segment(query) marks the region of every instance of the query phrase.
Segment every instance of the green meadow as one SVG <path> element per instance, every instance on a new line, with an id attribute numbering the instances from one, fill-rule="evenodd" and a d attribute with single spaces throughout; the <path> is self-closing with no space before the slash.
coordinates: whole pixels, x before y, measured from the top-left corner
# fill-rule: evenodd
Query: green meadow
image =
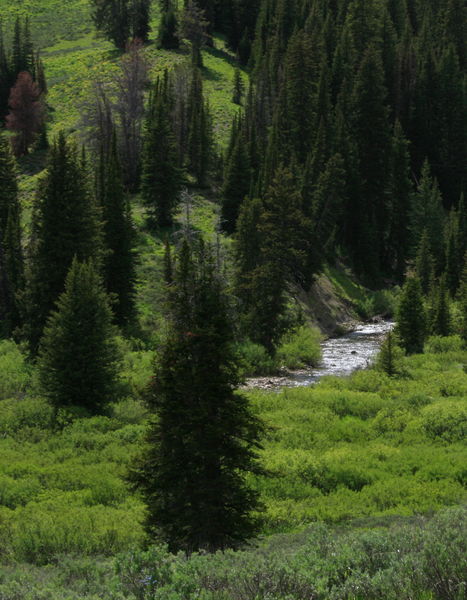
<path id="1" fill-rule="evenodd" d="M 375 370 L 360 371 L 348 378 L 329 378 L 313 388 L 285 389 L 279 393 L 249 392 L 252 408 L 264 421 L 268 429 L 260 459 L 269 475 L 251 480 L 264 502 L 263 527 L 264 534 L 298 532 L 316 522 L 339 524 L 355 521 L 428 514 L 445 507 L 462 504 L 466 500 L 467 354 L 455 336 L 442 343 L 429 342 L 426 354 L 404 359 L 402 375 L 393 379 Z M 0 369 L 3 375 L 0 387 L 0 521 L 2 562 L 17 561 L 44 564 L 65 553 L 83 556 L 113 555 L 143 542 L 141 501 L 129 491 L 124 478 L 130 461 L 140 448 L 147 423 L 143 392 L 151 373 L 153 353 L 131 349 L 126 341 L 120 344 L 123 358 L 121 400 L 113 405 L 107 416 L 91 417 L 63 414 L 58 427 L 52 427 L 52 410 L 37 392 L 36 373 L 13 342 L 2 342 L 0 349 Z"/>

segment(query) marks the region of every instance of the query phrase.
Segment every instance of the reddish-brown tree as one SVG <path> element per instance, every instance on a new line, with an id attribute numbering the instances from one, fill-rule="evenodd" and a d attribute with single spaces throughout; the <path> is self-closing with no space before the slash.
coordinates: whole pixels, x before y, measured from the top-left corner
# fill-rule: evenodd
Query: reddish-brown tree
<path id="1" fill-rule="evenodd" d="M 6 124 L 7 128 L 16 134 L 13 140 L 13 148 L 16 156 L 26 155 L 31 145 L 35 140 L 43 125 L 45 112 L 43 103 L 41 97 L 42 95 L 39 87 L 28 72 L 21 72 L 18 76 L 17 80 L 10 93 L 9 102 L 10 111 L 6 118 Z"/>

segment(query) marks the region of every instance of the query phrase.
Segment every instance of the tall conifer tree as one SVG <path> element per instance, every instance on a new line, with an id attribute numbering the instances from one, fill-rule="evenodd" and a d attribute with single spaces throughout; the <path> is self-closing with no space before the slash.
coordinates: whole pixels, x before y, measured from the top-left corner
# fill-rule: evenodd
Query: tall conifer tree
<path id="1" fill-rule="evenodd" d="M 103 223 L 103 240 L 105 249 L 103 263 L 103 273 L 106 289 L 114 298 L 114 312 L 117 325 L 125 325 L 134 317 L 135 273 L 135 260 L 133 252 L 133 241 L 134 233 L 129 202 L 123 189 L 122 172 L 116 144 L 116 138 L 114 134 L 110 152 L 107 156 L 103 149 L 100 156 L 97 183 L 98 200 L 101 206 Z"/>
<path id="2" fill-rule="evenodd" d="M 57 411 L 61 408 L 81 407 L 92 413 L 102 413 L 108 403 L 117 398 L 117 364 L 118 354 L 112 322 L 113 315 L 101 279 L 92 262 L 82 263 L 74 259 L 66 279 L 65 288 L 58 301 L 55 310 L 48 319 L 41 344 L 38 363 L 41 384 L 44 393 Z"/>
<path id="3" fill-rule="evenodd" d="M 28 289 L 28 317 L 29 323 L 27 335 L 32 351 L 36 351 L 47 318 L 59 296 L 63 291 L 65 279 L 74 257 L 83 260 L 94 258 L 99 266 L 102 258 L 102 239 L 100 211 L 94 202 L 91 194 L 86 166 L 74 145 L 66 140 L 62 132 L 51 147 L 46 172 L 39 184 L 33 209 L 32 239 L 30 269 L 30 279 Z"/>
<path id="4" fill-rule="evenodd" d="M 246 484 L 245 475 L 259 471 L 256 454 L 261 427 L 258 421 L 251 415 L 246 397 L 234 392 L 239 382 L 232 347 L 233 338 L 225 291 L 209 251 L 202 246 L 193 252 L 185 240 L 179 253 L 174 283 L 169 287 L 169 331 L 149 390 L 148 401 L 153 417 L 146 439 L 146 448 L 130 474 L 130 480 L 141 493 L 146 504 L 146 527 L 150 536 L 167 542 L 171 551 L 192 552 L 198 550 L 214 551 L 238 546 L 255 534 L 258 525 L 250 512 L 258 508 L 257 495 Z"/>
<path id="5" fill-rule="evenodd" d="M 426 316 L 423 301 L 422 292 L 419 279 L 415 277 L 409 277 L 403 287 L 397 314 L 397 333 L 403 348 L 408 354 L 422 353 L 423 352 L 427 329 Z"/>

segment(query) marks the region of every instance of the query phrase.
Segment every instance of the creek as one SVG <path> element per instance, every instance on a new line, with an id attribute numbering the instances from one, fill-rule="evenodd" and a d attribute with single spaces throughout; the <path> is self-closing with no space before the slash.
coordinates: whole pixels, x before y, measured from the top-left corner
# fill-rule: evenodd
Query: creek
<path id="1" fill-rule="evenodd" d="M 336 338 L 329 338 L 321 343 L 322 355 L 321 364 L 317 367 L 312 367 L 298 371 L 291 371 L 280 377 L 264 377 L 254 378 L 247 381 L 246 388 L 277 389 L 285 387 L 311 386 L 325 376 L 346 376 L 359 369 L 363 369 L 370 366 L 378 352 L 386 334 L 393 329 L 394 323 L 390 321 L 379 321 L 381 322 L 360 324 L 351 332 Z"/>

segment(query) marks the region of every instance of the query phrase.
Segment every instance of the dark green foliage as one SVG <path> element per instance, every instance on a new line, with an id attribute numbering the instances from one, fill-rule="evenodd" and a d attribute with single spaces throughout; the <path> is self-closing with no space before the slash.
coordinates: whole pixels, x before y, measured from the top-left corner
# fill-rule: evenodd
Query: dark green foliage
<path id="1" fill-rule="evenodd" d="M 173 268 L 172 255 L 170 243 L 166 240 L 164 248 L 164 280 L 167 285 L 173 284 Z"/>
<path id="2" fill-rule="evenodd" d="M 416 257 L 416 262 L 415 266 L 417 275 L 420 280 L 423 293 L 427 295 L 429 291 L 430 285 L 434 277 L 434 261 L 430 249 L 430 244 L 427 230 L 425 229 L 421 238 Z"/>
<path id="3" fill-rule="evenodd" d="M 133 39 L 137 39 L 147 43 L 150 30 L 150 18 L 151 0 L 132 0 L 131 5 L 132 35 Z"/>
<path id="4" fill-rule="evenodd" d="M 250 191 L 251 170 L 249 153 L 243 136 L 239 132 L 233 142 L 233 147 L 230 154 L 227 158 L 222 193 L 222 228 L 227 232 L 232 234 L 235 230 L 239 211 L 242 203 Z"/>
<path id="5" fill-rule="evenodd" d="M 152 221 L 157 227 L 170 227 L 173 222 L 173 215 L 178 203 L 182 182 L 182 173 L 178 165 L 178 154 L 171 123 L 171 117 L 168 103 L 164 97 L 162 89 L 151 101 L 146 120 L 143 146 L 141 188 L 142 197 Z"/>
<path id="6" fill-rule="evenodd" d="M 439 273 L 443 266 L 444 247 L 443 242 L 444 216 L 442 200 L 437 182 L 431 176 L 430 167 L 427 161 L 425 161 L 417 191 L 414 196 L 411 220 L 412 234 L 412 239 L 415 249 L 419 244 L 423 233 L 426 229 L 428 236 L 430 248 L 435 262 L 436 271 Z"/>
<path id="7" fill-rule="evenodd" d="M 414 354 L 423 352 L 427 329 L 426 317 L 424 307 L 421 287 L 419 278 L 409 276 L 403 288 L 397 313 L 397 333 L 401 343 L 402 348 L 409 354 Z"/>
<path id="8" fill-rule="evenodd" d="M 98 266 L 102 256 L 102 243 L 100 214 L 90 192 L 86 167 L 73 144 L 67 142 L 64 135 L 60 134 L 50 149 L 47 168 L 38 188 L 33 211 L 30 270 L 27 303 L 28 323 L 26 334 L 33 352 L 36 350 L 47 318 L 63 289 L 65 279 L 74 257 L 82 261 L 94 258 Z"/>
<path id="9" fill-rule="evenodd" d="M 461 313 L 461 335 L 465 345 L 467 348 L 467 252 L 464 258 L 464 266 L 463 270 L 461 283 L 458 294 L 459 298 Z"/>
<path id="10" fill-rule="evenodd" d="M 204 46 L 209 40 L 208 36 L 209 22 L 207 21 L 205 12 L 197 1 L 193 0 L 185 0 L 184 7 L 180 17 L 178 35 L 179 39 L 187 39 L 191 45 L 192 68 L 202 68 L 203 64 L 201 51 Z"/>
<path id="11" fill-rule="evenodd" d="M 446 226 L 445 231 L 446 248 L 445 253 L 445 265 L 446 285 L 451 297 L 455 296 L 459 285 L 462 269 L 462 259 L 463 255 L 462 248 L 463 244 L 459 236 L 460 223 L 459 215 L 456 210 L 451 210 Z"/>
<path id="12" fill-rule="evenodd" d="M 251 304 L 247 312 L 248 333 L 253 341 L 266 347 L 269 353 L 273 354 L 278 343 L 287 326 L 284 319 L 287 305 L 286 293 L 290 283 L 298 283 L 306 284 L 310 279 L 311 274 L 308 269 L 309 244 L 308 235 L 310 224 L 304 215 L 302 209 L 303 204 L 298 181 L 288 169 L 280 167 L 277 171 L 263 202 L 263 206 L 258 225 L 260 251 L 258 258 L 258 264 L 250 276 L 250 292 Z M 246 216 L 242 226 L 251 226 L 251 219 Z M 246 256 L 247 247 L 239 250 L 241 256 Z M 243 231 L 239 236 L 239 240 L 245 240 L 246 236 Z"/>
<path id="13" fill-rule="evenodd" d="M 203 84 L 201 74 L 197 67 L 193 67 L 192 72 L 191 85 L 188 100 L 188 131 L 187 162 L 189 171 L 196 179 L 198 185 L 203 186 L 206 184 L 212 157 L 212 127 L 209 106 L 203 95 Z"/>
<path id="14" fill-rule="evenodd" d="M 75 258 L 66 279 L 65 290 L 57 302 L 56 309 L 48 319 L 41 342 L 38 362 L 41 385 L 43 392 L 58 413 L 60 408 L 83 408 L 92 413 L 101 413 L 109 402 L 117 398 L 117 348 L 115 342 L 115 332 L 112 325 L 112 311 L 100 277 L 92 263 L 81 263 Z"/>
<path id="15" fill-rule="evenodd" d="M 175 12 L 171 5 L 167 10 L 164 11 L 161 17 L 158 34 L 158 46 L 167 50 L 176 49 L 179 47 L 179 39 L 177 35 L 178 24 Z"/>
<path id="16" fill-rule="evenodd" d="M 5 138 L 0 137 L 0 223 L 1 269 L 0 314 L 0 336 L 9 337 L 21 323 L 19 294 L 24 287 L 24 275 L 23 254 L 21 240 L 21 208 L 19 203 L 15 161 L 10 150 L 9 145 Z"/>
<path id="17" fill-rule="evenodd" d="M 406 261 L 410 248 L 410 225 L 409 220 L 411 212 L 412 186 L 410 179 L 410 163 L 409 146 L 399 121 L 395 126 L 391 151 L 391 193 L 390 216 L 391 225 L 389 230 L 388 249 L 388 263 L 399 281 L 404 279 Z"/>
<path id="18" fill-rule="evenodd" d="M 441 336 L 446 336 L 450 335 L 452 329 L 451 327 L 449 306 L 448 293 L 446 286 L 446 277 L 444 274 L 440 279 L 435 289 L 432 294 L 434 299 L 434 304 L 431 311 L 432 315 L 430 326 L 431 334 Z"/>
<path id="19" fill-rule="evenodd" d="M 239 382 L 232 348 L 233 336 L 229 321 L 226 295 L 209 251 L 203 246 L 193 252 L 185 240 L 179 253 L 174 281 L 169 291 L 169 329 L 148 394 L 148 401 L 153 417 L 146 439 L 146 449 L 132 471 L 130 478 L 136 488 L 140 490 L 147 506 L 146 528 L 150 536 L 166 541 L 172 551 L 218 550 L 240 545 L 256 533 L 257 523 L 250 512 L 258 507 L 256 494 L 245 484 L 246 473 L 259 470 L 256 460 L 260 423 L 250 414 L 247 399 L 234 391 Z"/>
<path id="20" fill-rule="evenodd" d="M 392 377 L 396 375 L 400 372 L 400 357 L 401 351 L 398 347 L 393 333 L 389 332 L 381 347 L 381 349 L 377 359 L 377 368 L 385 373 L 389 376 Z"/>
<path id="21" fill-rule="evenodd" d="M 311 216 L 312 232 L 311 239 L 314 244 L 310 247 L 309 264 L 312 273 L 318 273 L 326 258 L 332 259 L 335 255 L 338 242 L 337 235 L 342 226 L 342 218 L 344 214 L 345 184 L 345 172 L 343 160 L 341 154 L 335 154 L 328 160 L 318 178 L 317 183 L 312 195 L 312 211 Z"/>
<path id="22" fill-rule="evenodd" d="M 245 315 L 249 311 L 253 304 L 252 276 L 260 260 L 261 238 L 258 227 L 263 209 L 262 200 L 246 198 L 241 207 L 238 219 L 236 236 L 235 241 L 235 252 L 236 282 L 235 291 L 240 303 L 240 312 Z"/>
<path id="23" fill-rule="evenodd" d="M 116 146 L 116 139 L 114 134 L 110 151 L 107 155 L 102 148 L 100 155 L 97 179 L 97 187 L 98 201 L 101 207 L 103 223 L 103 239 L 105 250 L 103 262 L 103 277 L 106 289 L 114 301 L 114 310 L 116 323 L 123 326 L 134 318 L 135 304 L 135 260 L 133 252 L 134 234 L 129 202 L 123 188 L 122 177 L 122 172 Z"/>
<path id="24" fill-rule="evenodd" d="M 388 263 L 388 225 L 390 221 L 390 210 L 388 194 L 389 181 L 388 181 L 390 149 L 391 143 L 386 102 L 387 93 L 381 56 L 376 47 L 370 47 L 365 53 L 357 75 L 351 101 L 351 107 L 353 114 L 353 124 L 352 131 L 355 141 L 358 159 L 356 178 L 358 185 L 352 202 L 349 206 L 352 212 L 348 217 L 354 225 L 350 242 L 357 270 L 371 281 L 377 281 L 381 273 L 381 269 L 388 271 L 390 267 Z"/>
<path id="25" fill-rule="evenodd" d="M 143 43 L 147 41 L 150 28 L 149 24 L 150 12 L 150 0 L 92 0 L 93 10 L 92 15 L 96 28 L 108 39 L 114 43 L 116 47 L 122 50 L 125 48 L 130 38 L 135 39 L 140 39 Z"/>
<path id="26" fill-rule="evenodd" d="M 238 67 L 234 72 L 233 87 L 232 102 L 241 106 L 244 93 L 244 84 L 242 78 L 241 72 Z"/>
<path id="27" fill-rule="evenodd" d="M 15 161 L 11 151 L 10 146 L 7 140 L 4 136 L 0 136 L 0 230 L 5 232 L 10 208 L 13 203 L 17 202 L 18 188 Z"/>

